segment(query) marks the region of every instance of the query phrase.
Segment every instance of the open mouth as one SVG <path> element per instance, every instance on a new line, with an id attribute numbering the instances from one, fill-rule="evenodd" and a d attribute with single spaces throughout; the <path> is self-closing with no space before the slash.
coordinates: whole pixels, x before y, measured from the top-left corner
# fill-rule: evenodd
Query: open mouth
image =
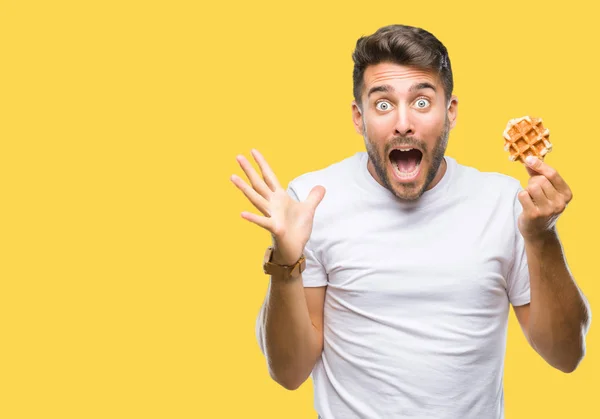
<path id="1" fill-rule="evenodd" d="M 413 148 L 408 148 L 404 149 L 395 149 L 391 151 L 389 157 L 396 175 L 399 180 L 413 180 L 419 173 L 420 165 L 423 155 L 419 149 Z"/>

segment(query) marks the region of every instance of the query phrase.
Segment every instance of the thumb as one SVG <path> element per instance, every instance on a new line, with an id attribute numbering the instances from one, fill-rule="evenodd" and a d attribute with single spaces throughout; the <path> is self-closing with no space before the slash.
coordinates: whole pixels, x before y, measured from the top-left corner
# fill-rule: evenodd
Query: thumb
<path id="1" fill-rule="evenodd" d="M 542 174 L 540 172 L 533 167 L 537 167 L 539 168 L 542 164 L 541 160 L 539 158 L 532 156 L 528 156 L 523 163 L 530 177 L 531 177 Z M 533 163 L 527 163 L 526 159 L 531 159 Z"/>
<path id="2" fill-rule="evenodd" d="M 321 202 L 324 196 L 326 191 L 324 187 L 319 185 L 320 186 L 315 186 L 310 192 L 306 200 L 306 203 L 308 203 L 312 209 L 316 209 L 317 207 Z"/>
<path id="3" fill-rule="evenodd" d="M 540 174 L 539 173 L 533 169 L 526 165 L 525 166 L 525 167 L 530 177 L 536 176 Z"/>

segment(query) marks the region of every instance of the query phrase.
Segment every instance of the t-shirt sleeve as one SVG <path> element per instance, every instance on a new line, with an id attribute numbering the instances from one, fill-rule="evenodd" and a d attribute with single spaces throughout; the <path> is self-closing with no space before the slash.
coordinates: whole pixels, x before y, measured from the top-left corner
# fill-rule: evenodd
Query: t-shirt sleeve
<path id="1" fill-rule="evenodd" d="M 520 306 L 530 303 L 530 282 L 526 252 L 524 239 L 518 227 L 518 219 L 522 211 L 522 205 L 518 199 L 517 194 L 524 189 L 520 185 L 514 196 L 513 215 L 515 240 L 514 241 L 513 257 L 507 280 L 508 295 L 510 303 L 514 306 Z"/>
<path id="2" fill-rule="evenodd" d="M 304 255 L 306 259 L 306 267 L 302 274 L 303 283 L 304 287 L 318 287 L 327 286 L 328 279 L 326 271 L 323 265 L 316 255 L 317 252 L 313 249 L 313 243 L 310 237 L 304 249 Z M 290 184 L 287 189 L 288 194 L 295 200 L 299 202 L 301 201 L 294 187 Z"/>

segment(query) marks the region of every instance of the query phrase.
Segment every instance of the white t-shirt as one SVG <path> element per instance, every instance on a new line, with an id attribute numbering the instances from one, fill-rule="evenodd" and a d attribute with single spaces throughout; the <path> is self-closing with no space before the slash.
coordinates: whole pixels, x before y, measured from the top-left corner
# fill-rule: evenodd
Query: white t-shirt
<path id="1" fill-rule="evenodd" d="M 316 410 L 323 419 L 381 418 L 492 419 L 504 417 L 503 374 L 509 304 L 519 306 L 530 302 L 529 276 L 523 239 L 517 227 L 517 219 L 522 210 L 516 194 L 522 189 L 518 180 L 499 173 L 485 173 L 458 163 L 446 155 L 447 170 L 440 182 L 415 202 L 401 201 L 376 181 L 367 170 L 367 153 L 361 152 L 321 170 L 305 174 L 291 181 L 287 193 L 303 202 L 314 185 L 326 187 L 326 195 L 316 211 L 312 234 L 305 250 L 307 265 L 302 277 L 306 287 L 327 286 L 324 310 L 324 350 L 312 372 Z"/>

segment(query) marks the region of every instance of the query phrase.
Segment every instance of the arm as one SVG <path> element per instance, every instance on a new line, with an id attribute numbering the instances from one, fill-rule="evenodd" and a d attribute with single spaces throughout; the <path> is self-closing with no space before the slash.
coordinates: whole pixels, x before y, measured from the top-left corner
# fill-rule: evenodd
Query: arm
<path id="1" fill-rule="evenodd" d="M 323 310 L 326 287 L 304 288 L 301 276 L 291 280 L 281 280 L 272 276 L 265 301 L 257 319 L 256 329 L 257 337 L 261 350 L 266 357 L 270 375 L 277 382 L 288 390 L 293 390 L 299 387 L 310 375 L 314 366 L 319 358 L 323 348 Z"/>
<path id="2" fill-rule="evenodd" d="M 563 250 L 555 226 L 557 219 L 572 199 L 572 191 L 555 170 L 538 159 L 528 163 L 527 169 L 531 177 L 527 188 L 519 193 L 518 197 L 523 207 L 523 211 L 519 218 L 519 229 L 524 239 L 530 280 L 531 303 L 521 308 L 515 307 L 515 312 L 532 347 L 552 366 L 567 373 L 575 370 L 585 355 L 585 338 L 591 322 L 591 311 L 587 301 L 575 282 L 568 268 Z"/>
<path id="3" fill-rule="evenodd" d="M 590 325 L 591 313 L 588 302 L 576 284 L 568 268 L 558 236 L 555 231 L 548 234 L 546 238 L 538 241 L 524 241 L 529 266 L 531 297 L 531 303 L 524 306 L 514 307 L 515 313 L 531 346 L 553 367 L 567 373 L 574 371 L 585 355 L 585 338 Z"/>
<path id="4" fill-rule="evenodd" d="M 268 292 L 256 322 L 256 333 L 260 348 L 266 357 L 270 375 L 277 382 L 287 389 L 296 389 L 307 379 L 320 355 L 323 347 L 323 312 L 326 287 L 304 288 L 302 274 L 295 277 L 282 273 L 271 275 Z M 259 215 L 248 212 L 242 212 L 242 217 L 270 232 L 273 239 L 274 251 L 272 255 L 272 262 L 282 265 L 292 265 L 297 262 L 305 249 L 311 235 L 316 208 L 325 196 L 325 188 L 321 186 L 314 186 L 304 201 L 300 201 L 282 188 L 277 178 L 263 156 L 256 150 L 252 150 L 252 155 L 260 167 L 262 178 L 244 156 L 238 156 L 237 160 L 250 181 L 251 186 L 235 174 L 231 178 L 232 182 L 263 215 Z"/>

